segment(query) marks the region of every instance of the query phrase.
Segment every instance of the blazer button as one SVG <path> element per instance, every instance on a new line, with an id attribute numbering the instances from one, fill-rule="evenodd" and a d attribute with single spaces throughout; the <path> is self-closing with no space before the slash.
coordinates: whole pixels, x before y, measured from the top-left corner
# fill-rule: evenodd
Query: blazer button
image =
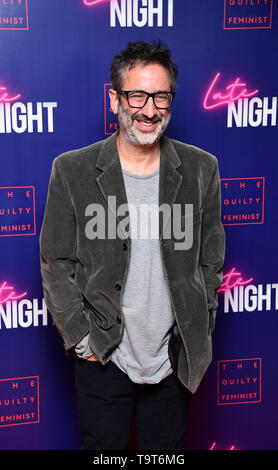
<path id="1" fill-rule="evenodd" d="M 117 291 L 121 290 L 121 285 L 118 283 L 117 282 L 114 286 L 116 290 L 119 290 Z"/>
<path id="2" fill-rule="evenodd" d="M 128 247 L 127 244 L 127 242 L 124 242 L 123 245 L 123 250 L 126 251 Z"/>
<path id="3" fill-rule="evenodd" d="M 120 317 L 117 317 L 117 321 L 120 325 L 122 322 L 122 321 Z"/>

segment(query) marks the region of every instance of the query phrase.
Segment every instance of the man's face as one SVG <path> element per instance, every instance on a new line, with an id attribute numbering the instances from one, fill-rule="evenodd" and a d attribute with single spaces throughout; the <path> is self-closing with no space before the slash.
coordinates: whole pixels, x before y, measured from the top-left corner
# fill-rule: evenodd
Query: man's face
<path id="1" fill-rule="evenodd" d="M 142 109 L 134 108 L 129 106 L 126 95 L 122 95 L 120 103 L 118 100 L 114 109 L 117 111 L 120 129 L 124 138 L 130 143 L 137 145 L 151 145 L 159 139 L 168 125 L 171 115 L 170 109 L 160 109 L 156 108 L 151 97 L 148 100 L 146 104 Z M 141 64 L 125 72 L 122 84 L 122 90 L 142 90 L 151 93 L 159 91 L 171 91 L 170 80 L 168 72 L 165 68 L 158 64 L 143 65 Z"/>

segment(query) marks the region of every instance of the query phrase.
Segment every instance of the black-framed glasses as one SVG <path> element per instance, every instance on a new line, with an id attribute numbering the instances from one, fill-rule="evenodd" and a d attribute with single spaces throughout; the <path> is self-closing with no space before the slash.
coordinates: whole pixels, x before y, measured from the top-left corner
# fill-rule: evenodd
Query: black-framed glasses
<path id="1" fill-rule="evenodd" d="M 155 107 L 161 109 L 166 109 L 171 107 L 175 94 L 174 92 L 159 91 L 153 93 L 149 93 L 142 90 L 116 90 L 119 95 L 126 95 L 129 106 L 135 108 L 143 108 L 146 104 L 149 98 L 152 96 Z"/>

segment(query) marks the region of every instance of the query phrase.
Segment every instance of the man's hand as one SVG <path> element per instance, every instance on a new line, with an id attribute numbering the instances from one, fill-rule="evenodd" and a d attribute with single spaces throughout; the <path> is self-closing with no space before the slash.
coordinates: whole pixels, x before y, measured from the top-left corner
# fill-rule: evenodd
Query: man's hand
<path id="1" fill-rule="evenodd" d="M 98 359 L 96 355 L 97 354 L 93 354 L 90 356 L 85 360 L 92 361 L 98 361 Z"/>

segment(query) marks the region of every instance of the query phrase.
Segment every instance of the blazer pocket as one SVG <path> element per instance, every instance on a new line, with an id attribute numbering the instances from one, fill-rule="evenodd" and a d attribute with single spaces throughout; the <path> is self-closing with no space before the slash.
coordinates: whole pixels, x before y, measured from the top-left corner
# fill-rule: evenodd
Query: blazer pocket
<path id="1" fill-rule="evenodd" d="M 82 293 L 84 306 L 88 308 L 92 315 L 93 320 L 98 327 L 105 330 L 110 329 L 114 322 L 113 319 L 109 318 L 93 307 L 84 295 Z"/>

